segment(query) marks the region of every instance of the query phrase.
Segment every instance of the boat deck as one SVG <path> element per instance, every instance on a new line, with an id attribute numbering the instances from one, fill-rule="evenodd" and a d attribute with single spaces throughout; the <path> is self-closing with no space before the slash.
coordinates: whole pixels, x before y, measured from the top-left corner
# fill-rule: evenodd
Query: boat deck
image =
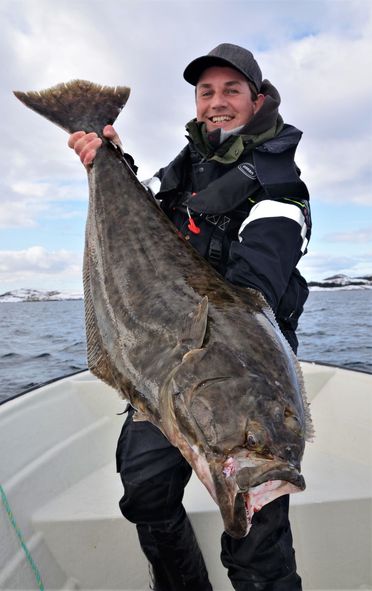
<path id="1" fill-rule="evenodd" d="M 100 383 L 87 371 L 41 388 L 0 407 L 1 482 L 20 530 L 46 589 L 148 590 L 147 564 L 140 551 L 134 526 L 122 518 L 117 505 L 123 490 L 113 462 L 117 438 L 124 419 L 118 415 L 125 407 L 114 391 Z M 303 364 L 307 390 L 312 403 L 312 413 L 316 431 L 316 440 L 307 446 L 303 463 L 303 471 L 307 484 L 307 491 L 291 497 L 291 518 L 298 564 L 305 591 L 372 589 L 372 432 L 372 405 L 371 376 L 324 366 Z M 214 591 L 227 591 L 233 589 L 219 560 L 219 539 L 222 532 L 222 521 L 217 508 L 205 489 L 193 474 L 185 495 L 185 503 L 204 554 Z M 0 512 L 0 589 L 38 589 L 36 573 L 21 547 L 3 506 Z"/>

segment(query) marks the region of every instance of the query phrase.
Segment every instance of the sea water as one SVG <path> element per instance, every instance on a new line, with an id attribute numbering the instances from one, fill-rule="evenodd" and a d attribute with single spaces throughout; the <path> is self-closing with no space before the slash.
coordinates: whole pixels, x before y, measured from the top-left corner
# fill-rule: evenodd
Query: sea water
<path id="1" fill-rule="evenodd" d="M 21 392 L 56 378 L 67 375 L 86 368 L 86 348 L 83 300 L 75 301 L 59 301 L 0 303 L 0 402 Z M 372 289 L 351 290 L 311 291 L 298 328 L 299 347 L 298 355 L 301 360 L 320 362 L 368 372 L 372 374 Z"/>

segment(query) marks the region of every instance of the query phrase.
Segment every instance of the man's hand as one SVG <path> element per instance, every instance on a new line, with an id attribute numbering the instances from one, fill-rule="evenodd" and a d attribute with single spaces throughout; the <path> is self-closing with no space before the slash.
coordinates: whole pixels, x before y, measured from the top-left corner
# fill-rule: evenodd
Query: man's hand
<path id="1" fill-rule="evenodd" d="M 102 141 L 95 132 L 87 133 L 83 131 L 77 131 L 70 135 L 68 142 L 68 146 L 74 150 L 85 167 L 89 167 L 92 163 L 96 155 L 97 151 L 102 145 Z M 120 139 L 113 126 L 109 125 L 104 127 L 103 132 L 104 137 L 110 140 L 117 145 L 121 145 Z"/>

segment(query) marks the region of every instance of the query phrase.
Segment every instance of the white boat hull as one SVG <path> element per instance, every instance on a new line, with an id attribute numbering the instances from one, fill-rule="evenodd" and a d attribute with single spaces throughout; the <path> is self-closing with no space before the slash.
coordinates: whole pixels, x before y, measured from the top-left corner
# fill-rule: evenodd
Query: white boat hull
<path id="1" fill-rule="evenodd" d="M 122 491 L 120 479 L 115 470 L 114 458 L 117 439 L 122 426 L 124 405 L 115 392 L 97 380 L 87 371 L 55 382 L 7 402 L 0 407 L 0 481 L 4 494 L 0 510 L 0 589 L 40 589 L 40 575 L 45 589 L 148 590 L 147 565 L 140 550 L 134 526 L 122 518 L 118 506 Z M 291 520 L 299 572 L 303 577 L 304 591 L 372 589 L 372 375 L 326 366 L 302 363 L 316 431 L 316 440 L 307 446 L 302 469 L 308 486 L 306 492 L 291 496 Z M 222 521 L 218 509 L 203 486 L 193 476 L 186 490 L 185 503 L 204 554 L 214 591 L 232 590 L 231 585 L 219 560 Z"/>

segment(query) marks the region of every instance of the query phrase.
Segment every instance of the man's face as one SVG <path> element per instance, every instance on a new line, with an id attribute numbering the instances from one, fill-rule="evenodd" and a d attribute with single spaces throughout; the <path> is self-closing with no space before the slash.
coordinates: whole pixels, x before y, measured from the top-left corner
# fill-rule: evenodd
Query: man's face
<path id="1" fill-rule="evenodd" d="M 264 99 L 264 95 L 259 95 L 257 100 L 253 101 L 251 97 L 251 91 L 247 79 L 238 71 L 233 68 L 227 67 L 214 66 L 206 69 L 202 74 L 196 86 L 196 102 L 197 120 L 205 123 L 208 132 L 220 128 L 230 130 L 238 127 L 247 124 L 262 105 Z"/>

